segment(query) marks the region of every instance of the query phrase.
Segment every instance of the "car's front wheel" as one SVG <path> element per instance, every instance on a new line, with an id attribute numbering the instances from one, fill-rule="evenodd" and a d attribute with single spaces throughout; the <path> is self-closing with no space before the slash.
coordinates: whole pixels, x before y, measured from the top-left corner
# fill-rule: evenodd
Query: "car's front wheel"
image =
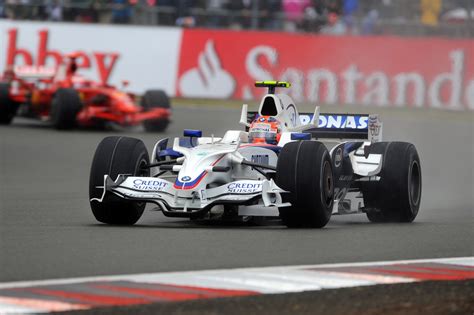
<path id="1" fill-rule="evenodd" d="M 300 141 L 287 143 L 281 151 L 277 163 L 276 184 L 281 188 L 289 192 L 282 194 L 284 201 L 292 203 L 290 207 L 283 207 L 279 209 L 280 216 L 284 224 L 289 227 L 309 227 L 322 228 L 327 224 L 332 214 L 333 203 L 334 199 L 334 184 L 332 164 L 328 150 L 323 143 L 315 141 Z"/>
<path id="2" fill-rule="evenodd" d="M 119 174 L 127 174 L 133 176 L 149 176 L 149 169 L 143 168 L 150 163 L 147 150 L 142 141 L 134 138 L 113 136 L 104 138 L 99 144 L 96 150 L 93 160 L 90 174 L 89 191 L 89 199 L 101 198 L 103 193 L 104 179 L 104 175 L 109 175 L 114 181 Z M 98 221 L 109 224 L 124 225 L 133 225 L 139 220 L 143 213 L 146 204 L 142 202 L 130 201 L 125 200 L 113 194 L 106 193 L 102 202 L 91 201 L 90 204 L 93 214 Z"/>

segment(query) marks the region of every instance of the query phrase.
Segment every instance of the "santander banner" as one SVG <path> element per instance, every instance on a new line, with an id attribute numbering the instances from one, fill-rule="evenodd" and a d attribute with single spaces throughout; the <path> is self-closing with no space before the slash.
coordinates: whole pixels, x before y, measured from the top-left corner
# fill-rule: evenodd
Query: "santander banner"
<path id="1" fill-rule="evenodd" d="M 252 86 L 255 80 L 276 80 L 289 81 L 294 85 L 288 92 L 297 103 L 303 101 L 318 103 L 404 107 L 425 107 L 454 110 L 474 110 L 474 40 L 431 39 L 387 37 L 334 37 L 261 32 L 214 31 L 205 30 L 183 30 L 176 95 L 184 97 L 194 97 L 252 99 L 260 97 L 263 91 Z"/>

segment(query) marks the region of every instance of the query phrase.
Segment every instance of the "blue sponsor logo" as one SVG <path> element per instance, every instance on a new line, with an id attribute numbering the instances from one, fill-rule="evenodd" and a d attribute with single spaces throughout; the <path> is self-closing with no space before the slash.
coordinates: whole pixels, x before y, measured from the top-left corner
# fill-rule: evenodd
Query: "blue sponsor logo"
<path id="1" fill-rule="evenodd" d="M 238 182 L 234 182 L 227 185 L 228 192 L 233 193 L 253 193 L 261 191 L 262 187 L 262 184 L 260 183 L 239 182 Z"/>
<path id="2" fill-rule="evenodd" d="M 321 128 L 347 129 L 368 129 L 368 116 L 350 115 L 320 115 L 319 120 L 318 127 Z M 302 124 L 309 124 L 313 116 L 314 115 L 300 115 L 300 117 Z"/>
<path id="3" fill-rule="evenodd" d="M 167 187 L 167 183 L 163 181 L 159 180 L 149 180 L 135 179 L 133 182 L 133 188 L 138 190 L 155 191 L 160 191 L 166 188 Z"/>
<path id="4" fill-rule="evenodd" d="M 187 182 L 191 180 L 191 177 L 187 176 L 185 176 L 181 178 L 181 182 Z"/>

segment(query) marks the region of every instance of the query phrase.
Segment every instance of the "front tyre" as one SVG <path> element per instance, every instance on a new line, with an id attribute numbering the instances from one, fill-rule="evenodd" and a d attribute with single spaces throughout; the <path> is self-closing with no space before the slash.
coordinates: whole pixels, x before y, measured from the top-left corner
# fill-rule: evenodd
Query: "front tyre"
<path id="1" fill-rule="evenodd" d="M 141 100 L 141 105 L 145 111 L 148 111 L 155 108 L 160 108 L 169 109 L 171 106 L 169 98 L 164 91 L 160 90 L 150 90 L 146 91 Z M 170 122 L 168 118 L 164 118 L 162 119 L 146 120 L 143 124 L 146 131 L 151 132 L 161 132 L 165 130 Z"/>
<path id="2" fill-rule="evenodd" d="M 370 181 L 362 183 L 362 190 L 365 206 L 368 210 L 367 215 L 368 219 L 372 222 L 412 222 L 416 217 L 418 213 L 421 199 L 422 185 L 421 165 L 417 150 L 413 144 L 404 142 L 380 142 L 371 145 L 370 152 L 383 155 L 382 169 L 378 176 L 380 177 L 380 181 Z"/>
<path id="3" fill-rule="evenodd" d="M 70 129 L 74 128 L 76 125 L 76 117 L 82 107 L 82 102 L 77 91 L 73 89 L 67 88 L 62 88 L 57 90 L 53 98 L 51 108 L 51 120 L 54 127 L 61 130 Z"/>
<path id="4" fill-rule="evenodd" d="M 285 202 L 290 202 L 293 206 L 279 208 L 280 217 L 285 225 L 289 227 L 303 227 L 322 228 L 327 224 L 331 216 L 332 212 L 334 197 L 334 185 L 332 165 L 329 153 L 327 149 L 323 143 L 315 141 L 301 141 L 287 143 L 281 151 L 277 163 L 276 184 L 281 188 L 289 192 L 281 194 Z"/>
<path id="5" fill-rule="evenodd" d="M 90 174 L 89 191 L 89 198 L 100 198 L 103 192 L 104 178 L 105 173 L 115 180 L 119 174 L 128 174 L 132 176 L 149 176 L 149 170 L 142 167 L 149 164 L 149 158 L 147 150 L 142 141 L 134 138 L 113 136 L 104 138 L 99 144 L 96 150 L 93 160 Z M 93 214 L 98 221 L 109 224 L 122 225 L 132 225 L 136 223 L 142 215 L 146 204 L 142 202 L 129 201 L 107 192 L 102 202 L 91 201 L 90 204 Z"/>

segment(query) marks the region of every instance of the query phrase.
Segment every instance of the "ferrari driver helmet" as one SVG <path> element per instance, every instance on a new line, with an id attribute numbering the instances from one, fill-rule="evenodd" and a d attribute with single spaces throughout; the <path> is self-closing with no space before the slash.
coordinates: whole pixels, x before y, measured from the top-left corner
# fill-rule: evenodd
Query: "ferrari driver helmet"
<path id="1" fill-rule="evenodd" d="M 250 143 L 261 143 L 272 144 L 276 145 L 279 141 L 281 136 L 281 129 L 280 124 L 277 119 L 271 116 L 259 116 L 251 123 L 248 134 Z"/>

